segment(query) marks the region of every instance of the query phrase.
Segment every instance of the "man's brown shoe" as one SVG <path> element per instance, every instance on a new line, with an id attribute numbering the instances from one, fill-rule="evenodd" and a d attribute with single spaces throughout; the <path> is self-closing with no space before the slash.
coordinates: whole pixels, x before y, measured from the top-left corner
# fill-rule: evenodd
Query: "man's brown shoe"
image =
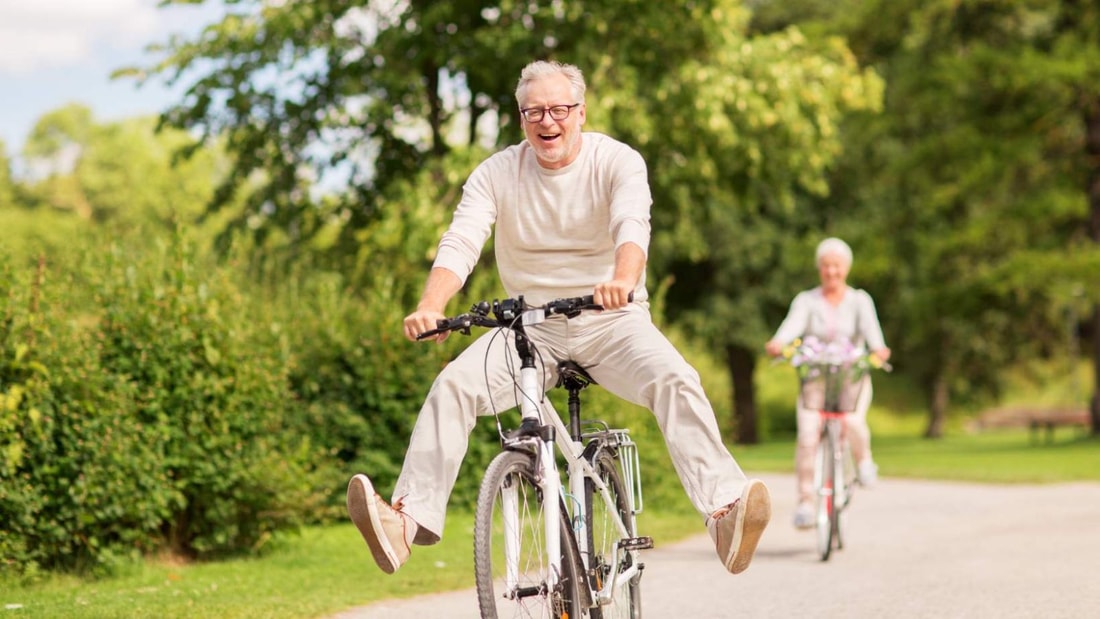
<path id="1" fill-rule="evenodd" d="M 734 574 L 740 573 L 748 568 L 760 538 L 770 519 L 771 512 L 769 491 L 763 482 L 756 480 L 749 480 L 742 493 L 741 497 L 725 508 L 718 510 L 707 519 L 707 529 L 715 543 L 718 556 L 727 570 Z"/>
<path id="2" fill-rule="evenodd" d="M 395 572 L 406 562 L 410 555 L 409 541 L 415 534 L 417 524 L 400 510 L 401 505 L 392 506 L 384 501 L 374 490 L 370 481 L 365 475 L 357 474 L 350 480 L 347 492 L 347 506 L 349 515 L 369 547 L 375 561 L 384 572 L 391 574 Z"/>

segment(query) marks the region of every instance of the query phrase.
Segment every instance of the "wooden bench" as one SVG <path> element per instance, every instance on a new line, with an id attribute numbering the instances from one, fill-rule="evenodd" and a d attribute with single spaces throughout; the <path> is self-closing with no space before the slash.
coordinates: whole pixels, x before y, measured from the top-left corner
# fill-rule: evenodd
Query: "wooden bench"
<path id="1" fill-rule="evenodd" d="M 1054 431 L 1056 427 L 1077 427 L 1086 432 L 1090 426 L 1089 410 L 1083 409 L 1057 409 L 1053 410 L 1036 411 L 1031 415 L 1029 423 L 1032 442 L 1038 442 L 1038 435 L 1041 430 L 1045 430 L 1046 442 L 1053 443 Z"/>
<path id="2" fill-rule="evenodd" d="M 1038 443 L 1041 435 L 1045 430 L 1046 443 L 1051 443 L 1054 438 L 1054 430 L 1059 427 L 1076 427 L 1087 432 L 1090 426 L 1089 410 L 1082 408 L 1046 408 L 1024 407 L 1007 407 L 984 412 L 972 423 L 972 428 L 979 430 L 998 428 L 1029 428 L 1032 443 Z"/>

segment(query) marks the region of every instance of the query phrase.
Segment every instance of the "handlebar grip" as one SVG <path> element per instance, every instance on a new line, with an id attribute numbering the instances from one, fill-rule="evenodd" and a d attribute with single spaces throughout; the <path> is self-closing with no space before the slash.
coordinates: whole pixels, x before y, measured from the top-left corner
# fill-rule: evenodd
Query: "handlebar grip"
<path id="1" fill-rule="evenodd" d="M 421 333 L 416 335 L 416 340 L 421 340 L 429 338 L 448 330 L 438 328 L 427 331 Z"/>
<path id="2" fill-rule="evenodd" d="M 580 298 L 584 300 L 584 305 L 589 305 L 603 309 L 603 306 L 596 306 L 593 295 L 588 295 Z M 632 303 L 634 300 L 634 293 L 633 291 L 628 294 L 628 303 Z"/>
<path id="3" fill-rule="evenodd" d="M 585 295 L 567 301 L 573 301 L 576 309 L 604 310 L 604 307 L 595 303 L 594 299 L 594 295 Z M 628 294 L 628 304 L 634 301 L 634 293 L 633 291 Z"/>

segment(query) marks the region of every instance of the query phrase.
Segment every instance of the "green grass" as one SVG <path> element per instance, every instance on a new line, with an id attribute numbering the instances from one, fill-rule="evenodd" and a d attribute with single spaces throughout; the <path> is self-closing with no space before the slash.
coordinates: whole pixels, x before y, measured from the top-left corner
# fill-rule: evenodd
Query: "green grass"
<path id="1" fill-rule="evenodd" d="M 0 617 L 69 618 L 172 618 L 265 619 L 326 617 L 345 609 L 384 599 L 473 587 L 472 515 L 454 513 L 449 517 L 445 540 L 430 548 L 418 547 L 397 576 L 387 576 L 377 569 L 356 530 L 351 524 L 305 529 L 301 535 L 283 540 L 268 556 L 259 559 L 185 565 L 152 561 L 129 568 L 113 578 L 91 583 L 74 577 L 50 577 L 46 582 L 30 585 L 0 581 Z M 702 530 L 698 517 L 688 512 L 660 515 L 645 511 L 643 525 L 658 539 L 671 539 Z"/>
<path id="2" fill-rule="evenodd" d="M 922 438 L 928 422 L 927 409 L 919 392 L 901 376 L 880 373 L 874 376 L 874 401 L 867 419 L 872 431 L 872 449 L 882 476 L 996 483 L 1043 483 L 1100 479 L 1100 439 L 1089 436 L 1080 428 L 1057 428 L 1050 443 L 1043 434 L 1034 439 L 1026 429 L 1008 429 L 975 433 L 968 430 L 969 422 L 985 408 L 977 404 L 952 410 L 944 437 L 932 440 Z M 1024 405 L 1038 407 L 1064 408 L 1079 403 L 1091 372 L 1091 363 L 1081 362 L 1073 373 L 1064 365 L 1045 363 L 1022 365 L 1010 375 L 1009 386 L 997 406 Z M 793 424 L 793 378 L 789 367 L 763 365 L 758 373 L 758 391 L 762 409 L 771 415 L 790 415 L 787 424 Z M 742 467 L 749 471 L 793 472 L 793 446 L 791 440 L 779 440 L 753 446 L 734 446 L 733 451 Z"/>
<path id="3" fill-rule="evenodd" d="M 1079 430 L 1068 428 L 1058 429 L 1049 444 L 1042 435 L 1037 442 L 1025 430 L 1008 430 L 975 434 L 959 433 L 935 440 L 922 439 L 912 434 L 875 433 L 873 424 L 872 448 L 882 477 L 916 478 L 991 483 L 1044 483 L 1078 481 L 1100 481 L 1100 439 L 1087 437 Z M 734 446 L 734 455 L 746 471 L 793 472 L 793 444 L 786 441 L 750 446 Z"/>

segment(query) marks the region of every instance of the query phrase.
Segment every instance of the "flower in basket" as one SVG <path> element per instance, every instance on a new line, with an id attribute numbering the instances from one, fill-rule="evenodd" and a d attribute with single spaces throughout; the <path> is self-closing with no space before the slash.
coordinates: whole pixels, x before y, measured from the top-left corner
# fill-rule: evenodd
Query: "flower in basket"
<path id="1" fill-rule="evenodd" d="M 837 366 L 852 370 L 854 374 L 861 374 L 871 368 L 870 361 L 863 348 L 846 339 L 829 341 L 825 341 L 812 335 L 794 340 L 783 352 L 783 355 L 798 372 L 801 378 L 811 378 L 821 373 L 824 369 Z"/>

